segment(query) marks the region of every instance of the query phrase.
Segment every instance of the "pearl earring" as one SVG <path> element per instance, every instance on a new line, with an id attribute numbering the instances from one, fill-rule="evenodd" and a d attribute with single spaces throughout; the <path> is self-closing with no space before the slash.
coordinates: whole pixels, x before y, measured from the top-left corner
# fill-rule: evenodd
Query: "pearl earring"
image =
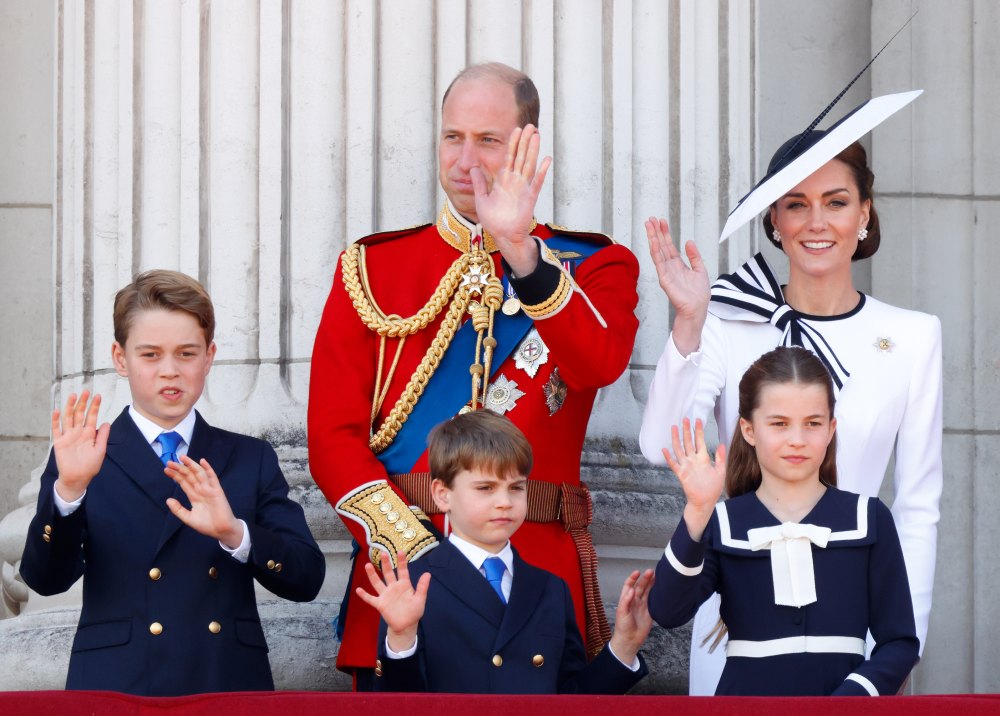
<path id="1" fill-rule="evenodd" d="M 782 239 L 782 238 L 779 232 L 776 228 L 773 229 L 772 238 L 776 243 L 781 243 Z"/>
<path id="2" fill-rule="evenodd" d="M 861 228 L 858 233 L 858 238 L 859 242 L 865 240 L 868 236 L 868 230 L 865 228 Z"/>

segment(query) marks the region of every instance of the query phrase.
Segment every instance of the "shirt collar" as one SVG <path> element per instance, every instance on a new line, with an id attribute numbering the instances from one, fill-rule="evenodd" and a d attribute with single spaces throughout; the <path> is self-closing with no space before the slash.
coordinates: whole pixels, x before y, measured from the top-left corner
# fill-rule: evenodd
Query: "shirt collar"
<path id="1" fill-rule="evenodd" d="M 163 432 L 177 432 L 181 437 L 186 445 L 190 446 L 196 421 L 196 412 L 192 409 L 183 420 L 171 429 L 165 429 L 142 415 L 130 404 L 129 409 L 129 415 L 140 431 L 145 439 L 151 445 Z"/>
<path id="2" fill-rule="evenodd" d="M 467 541 L 453 533 L 451 533 L 448 538 L 451 544 L 467 558 L 477 569 L 481 568 L 483 563 L 487 558 L 495 556 L 500 558 L 504 563 L 509 573 L 513 576 L 513 552 L 509 540 L 500 552 L 495 555 Z"/>

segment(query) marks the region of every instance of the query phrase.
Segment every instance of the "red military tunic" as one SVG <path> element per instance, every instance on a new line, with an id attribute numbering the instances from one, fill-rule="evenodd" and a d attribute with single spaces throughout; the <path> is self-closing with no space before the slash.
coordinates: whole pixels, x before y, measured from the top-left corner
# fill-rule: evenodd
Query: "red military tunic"
<path id="1" fill-rule="evenodd" d="M 592 306 L 576 291 L 544 317 L 535 316 L 534 325 L 549 351 L 547 362 L 539 366 L 534 378 L 516 365 L 513 352 L 493 374 L 514 381 L 523 394 L 506 414 L 530 439 L 535 459 L 531 479 L 579 486 L 580 455 L 597 389 L 615 381 L 628 365 L 638 324 L 635 314 L 638 264 L 632 252 L 601 235 L 572 234 L 604 246 L 577 266 L 574 279 Z M 317 334 L 313 353 L 308 418 L 309 461 L 312 475 L 332 505 L 363 484 L 386 478 L 387 471 L 369 446 L 380 337 L 363 322 L 346 289 L 340 261 Z M 423 308 L 456 258 L 470 228 L 446 206 L 438 223 L 363 239 L 369 296 L 384 314 L 409 317 Z M 573 540 L 559 521 L 544 523 L 526 521 L 511 540 L 526 561 L 561 576 L 571 588 L 581 632 L 586 634 L 580 560 Z M 337 667 L 345 670 L 375 666 L 379 615 L 351 591 Z M 447 308 L 424 329 L 407 337 L 374 426 L 380 426 L 430 347 Z M 532 277 L 512 281 L 523 298 L 566 291 L 566 279 L 541 262 Z M 556 367 L 567 389 L 563 406 L 551 414 L 543 389 Z M 369 587 L 363 568 L 368 545 L 355 561 L 351 586 Z M 471 394 L 471 377 L 467 373 L 453 385 L 467 401 Z M 386 340 L 383 375 L 395 355 L 398 339 Z M 344 520 L 356 540 L 365 546 L 366 534 L 360 523 Z M 532 233 L 543 241 L 563 231 L 539 224 Z M 411 471 L 428 470 L 425 452 Z M 492 254 L 498 277 L 503 272 L 499 252 Z M 440 530 L 444 522 L 439 514 L 433 520 Z"/>

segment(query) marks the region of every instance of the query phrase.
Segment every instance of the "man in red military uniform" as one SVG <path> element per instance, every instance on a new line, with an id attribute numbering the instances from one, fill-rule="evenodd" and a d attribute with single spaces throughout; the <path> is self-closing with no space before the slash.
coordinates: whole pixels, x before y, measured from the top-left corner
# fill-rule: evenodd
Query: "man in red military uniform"
<path id="1" fill-rule="evenodd" d="M 446 519 L 433 513 L 425 448 L 428 429 L 463 410 L 487 408 L 506 415 L 528 436 L 535 454 L 529 482 L 529 515 L 512 542 L 526 561 L 560 575 L 569 585 L 589 654 L 599 651 L 609 636 L 596 580 L 596 558 L 589 535 L 591 500 L 579 481 L 580 455 L 596 391 L 617 379 L 629 361 L 638 324 L 636 317 L 638 264 L 631 252 L 606 237 L 536 223 L 532 212 L 551 160 L 538 161 L 538 94 L 530 78 L 509 67 L 494 63 L 466 68 L 453 82 L 443 97 L 438 176 L 448 199 L 434 224 L 363 238 L 342 253 L 314 346 L 308 418 L 309 459 L 313 476 L 361 546 L 353 566 L 352 588 L 364 584 L 363 564 L 379 551 L 404 551 L 412 560 L 437 545 L 438 533 L 447 533 Z M 339 624 L 344 629 L 337 667 L 356 673 L 359 689 L 376 665 L 378 615 L 351 590 Z"/>

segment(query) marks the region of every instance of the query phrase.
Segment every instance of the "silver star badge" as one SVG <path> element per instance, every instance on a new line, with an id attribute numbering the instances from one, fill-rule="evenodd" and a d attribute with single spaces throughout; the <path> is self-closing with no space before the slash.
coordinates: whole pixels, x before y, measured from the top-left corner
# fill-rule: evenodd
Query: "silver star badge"
<path id="1" fill-rule="evenodd" d="M 488 387 L 485 406 L 497 413 L 502 415 L 516 407 L 516 401 L 526 394 L 517 388 L 517 384 L 501 375 Z"/>
<path id="2" fill-rule="evenodd" d="M 481 295 L 488 282 L 489 276 L 482 265 L 470 265 L 466 274 L 463 275 L 462 287 L 468 286 L 471 293 L 475 293 Z"/>
<path id="3" fill-rule="evenodd" d="M 537 373 L 539 366 L 548 362 L 549 350 L 540 337 L 536 329 L 532 328 L 514 353 L 515 363 L 517 368 L 525 371 L 533 379 Z"/>

